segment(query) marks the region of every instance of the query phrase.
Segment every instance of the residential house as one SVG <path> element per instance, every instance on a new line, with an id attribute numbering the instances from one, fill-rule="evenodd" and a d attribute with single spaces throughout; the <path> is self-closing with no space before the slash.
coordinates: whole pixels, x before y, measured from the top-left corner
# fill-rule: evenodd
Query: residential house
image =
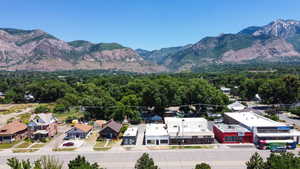
<path id="1" fill-rule="evenodd" d="M 33 115 L 28 125 L 29 133 L 32 139 L 39 139 L 43 138 L 52 137 L 57 134 L 57 122 L 56 118 L 51 114 L 53 113 L 39 113 L 41 114 L 37 114 Z"/>
<path id="2" fill-rule="evenodd" d="M 246 106 L 237 101 L 233 103 L 228 105 L 227 107 L 229 107 L 227 108 L 233 111 L 240 111 L 245 109 L 246 107 Z"/>
<path id="3" fill-rule="evenodd" d="M 66 136 L 65 139 L 77 139 L 75 138 L 83 139 L 87 137 L 91 132 L 93 128 L 94 127 L 89 125 L 78 123 L 74 125 L 70 130 L 66 132 Z"/>
<path id="4" fill-rule="evenodd" d="M 9 123 L 4 126 L 0 128 L 0 141 L 1 143 L 6 142 L 12 142 L 17 140 L 21 140 L 27 137 L 27 126 L 19 121 L 15 121 L 10 123 Z"/>
<path id="5" fill-rule="evenodd" d="M 117 122 L 112 119 L 113 120 L 108 121 L 105 125 L 100 131 L 99 133 L 101 137 L 112 139 L 117 138 L 119 135 L 121 127 L 122 129 L 122 124 L 121 124 Z"/>
<path id="6" fill-rule="evenodd" d="M 98 129 L 102 129 L 107 122 L 106 120 L 96 120 L 94 123 L 94 128 L 100 130 Z"/>

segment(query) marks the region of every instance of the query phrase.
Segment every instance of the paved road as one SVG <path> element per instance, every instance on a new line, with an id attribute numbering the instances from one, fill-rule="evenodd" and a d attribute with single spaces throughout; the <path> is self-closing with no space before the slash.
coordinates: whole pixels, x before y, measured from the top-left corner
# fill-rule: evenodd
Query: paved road
<path id="1" fill-rule="evenodd" d="M 281 113 L 283 114 L 279 114 L 279 118 L 282 120 L 286 121 L 288 123 L 293 125 L 294 124 L 298 126 L 300 126 L 300 120 L 299 119 L 295 119 L 289 118 L 287 113 Z"/>
<path id="2" fill-rule="evenodd" d="M 154 151 L 146 150 L 154 160 L 157 165 L 162 169 L 193 169 L 196 163 L 206 162 L 211 165 L 213 169 L 245 169 L 245 162 L 249 160 L 250 156 L 258 150 L 251 148 L 236 148 L 234 149 L 228 148 L 224 149 L 209 149 L 187 150 L 164 150 Z M 74 159 L 78 154 L 83 155 L 91 162 L 98 162 L 102 166 L 108 169 L 133 169 L 136 161 L 142 154 L 145 151 L 122 151 L 118 152 L 52 152 L 47 155 L 52 155 L 64 162 L 65 168 L 68 162 L 68 161 Z M 15 156 L 20 159 L 26 159 L 35 160 L 45 154 L 36 152 L 38 153 L 14 154 L 10 155 L 6 154 L 0 154 L 0 169 L 7 169 L 6 163 L 6 159 Z M 258 151 L 264 158 L 269 155 L 269 151 Z"/>

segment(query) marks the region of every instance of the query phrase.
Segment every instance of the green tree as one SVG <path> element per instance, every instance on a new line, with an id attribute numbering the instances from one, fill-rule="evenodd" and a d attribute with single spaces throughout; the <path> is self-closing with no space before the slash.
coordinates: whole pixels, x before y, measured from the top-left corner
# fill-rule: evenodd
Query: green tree
<path id="1" fill-rule="evenodd" d="M 247 169 L 265 169 L 264 166 L 264 162 L 261 156 L 256 152 L 251 156 L 251 157 L 249 161 L 247 162 L 246 163 Z"/>
<path id="2" fill-rule="evenodd" d="M 210 165 L 205 163 L 200 163 L 202 164 L 197 164 L 195 167 L 195 169 L 211 169 L 211 166 Z"/>
<path id="3" fill-rule="evenodd" d="M 96 163 L 91 164 L 86 160 L 84 156 L 82 156 L 78 155 L 75 159 L 70 161 L 68 165 L 69 169 L 104 169 L 100 167 L 98 167 L 100 166 Z"/>
<path id="4" fill-rule="evenodd" d="M 299 169 L 300 167 L 300 158 L 294 154 L 292 153 L 286 152 L 288 153 L 284 153 L 278 154 L 272 153 L 265 163 L 265 168 L 263 169 Z"/>
<path id="5" fill-rule="evenodd" d="M 155 165 L 153 159 L 149 157 L 149 154 L 145 153 L 137 160 L 137 161 L 135 165 L 135 169 L 158 169 L 158 166 Z"/>

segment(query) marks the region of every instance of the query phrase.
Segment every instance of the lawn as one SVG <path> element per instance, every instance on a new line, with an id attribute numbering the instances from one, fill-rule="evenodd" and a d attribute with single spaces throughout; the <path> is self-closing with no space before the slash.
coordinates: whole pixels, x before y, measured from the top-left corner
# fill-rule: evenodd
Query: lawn
<path id="1" fill-rule="evenodd" d="M 12 149 L 13 153 L 21 153 L 34 152 L 38 150 L 39 149 L 13 149 L 13 151 Z"/>
<path id="2" fill-rule="evenodd" d="M 1 143 L 0 145 L 0 149 L 7 149 L 12 147 L 16 144 L 20 142 L 14 142 L 12 143 Z"/>
<path id="3" fill-rule="evenodd" d="M 29 142 L 26 141 L 22 143 L 15 148 L 25 148 L 29 147 L 32 143 L 32 142 L 27 141 Z"/>
<path id="4" fill-rule="evenodd" d="M 76 111 L 68 111 L 70 112 L 60 113 L 55 113 L 55 117 L 60 121 L 62 122 L 66 121 L 69 117 L 73 117 L 80 118 L 84 116 L 82 112 Z"/>
<path id="5" fill-rule="evenodd" d="M 97 141 L 94 147 L 104 147 L 104 146 L 106 142 L 105 140 L 103 141 Z"/>
<path id="6" fill-rule="evenodd" d="M 94 147 L 93 149 L 96 151 L 107 151 L 111 149 L 111 147 Z"/>
<path id="7" fill-rule="evenodd" d="M 53 148 L 52 151 L 72 151 L 76 150 L 76 148 Z"/>
<path id="8" fill-rule="evenodd" d="M 34 144 L 34 145 L 30 147 L 33 148 L 40 148 L 44 146 L 46 144 L 40 143 L 36 143 L 38 144 Z"/>

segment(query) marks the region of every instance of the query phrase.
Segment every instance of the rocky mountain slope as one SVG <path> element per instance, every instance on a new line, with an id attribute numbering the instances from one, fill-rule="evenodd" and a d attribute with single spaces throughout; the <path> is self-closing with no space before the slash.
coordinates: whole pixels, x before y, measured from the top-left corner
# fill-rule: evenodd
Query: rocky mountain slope
<path id="1" fill-rule="evenodd" d="M 93 43 L 81 40 L 69 42 L 63 41 L 41 30 L 0 29 L 0 70 L 36 70 L 47 71 L 64 70 L 87 69 L 110 69 L 137 72 L 154 72 L 191 70 L 191 69 L 212 64 L 224 64 L 228 63 L 232 64 L 286 62 L 300 62 L 300 22 L 293 20 L 276 20 L 264 26 L 253 26 L 246 28 L 235 34 L 225 34 L 215 37 L 205 37 L 196 43 L 184 46 L 165 48 L 158 50 L 149 51 L 141 49 L 134 50 L 116 43 Z"/>
<path id="2" fill-rule="evenodd" d="M 80 41 L 65 42 L 41 30 L 29 30 L 9 29 L 0 29 L 0 70 L 31 70 L 48 71 L 63 70 L 86 69 L 112 69 L 136 72 L 156 72 L 165 71 L 164 66 L 158 66 L 148 61 L 146 61 L 136 52 L 130 48 L 128 48 L 116 43 L 100 43 L 96 44 L 86 41 L 78 40 Z"/>
<path id="3" fill-rule="evenodd" d="M 253 62 L 287 62 L 300 61 L 300 22 L 293 20 L 279 20 L 271 22 L 270 24 L 261 27 L 255 26 L 249 27 L 236 34 L 223 34 L 217 37 L 207 37 L 192 45 L 191 46 L 172 54 L 162 57 L 164 59 L 159 62 L 174 70 L 180 71 L 183 70 L 188 70 L 194 67 L 198 67 L 212 63 L 216 64 L 231 63 L 243 64 Z"/>

